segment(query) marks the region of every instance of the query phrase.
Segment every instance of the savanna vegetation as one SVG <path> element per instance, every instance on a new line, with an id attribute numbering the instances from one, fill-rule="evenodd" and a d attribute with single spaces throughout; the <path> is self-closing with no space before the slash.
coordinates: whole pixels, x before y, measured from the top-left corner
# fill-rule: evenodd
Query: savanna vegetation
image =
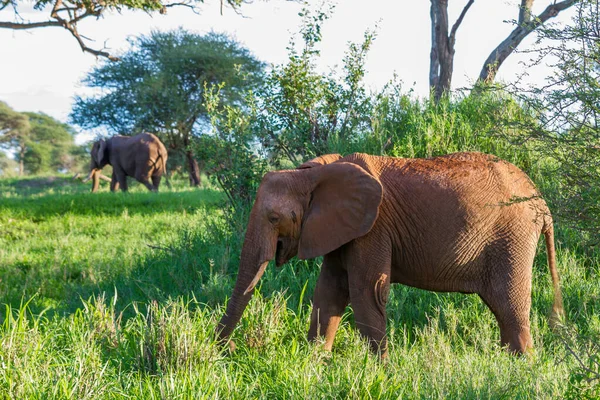
<path id="1" fill-rule="evenodd" d="M 469 93 L 446 93 L 438 98 L 417 98 L 396 79 L 374 94 L 363 84 L 365 58 L 378 32 L 369 30 L 361 43 L 350 43 L 340 70 L 323 75 L 316 70 L 322 26 L 330 11 L 304 12 L 304 23 L 286 62 L 269 70 L 260 85 L 236 92 L 234 101 L 227 97 L 226 82 L 206 82 L 197 87 L 203 123 L 194 125 L 187 147 L 210 173 L 199 190 L 175 175 L 171 187 L 149 194 L 143 186 L 132 185 L 129 193 L 109 193 L 107 186 L 93 196 L 86 186 L 63 175 L 0 179 L 0 319 L 0 395 L 9 398 L 455 398 L 600 398 L 600 266 L 598 196 L 600 165 L 600 146 L 597 114 L 598 48 L 592 44 L 600 31 L 589 29 L 599 17 L 592 1 L 584 1 L 571 27 L 561 30 L 554 28 L 543 31 L 553 41 L 570 45 L 548 47 L 557 54 L 555 82 L 536 92 L 482 84 Z M 234 285 L 248 210 L 262 175 L 271 168 L 291 168 L 318 154 L 357 152 L 402 157 L 427 157 L 465 150 L 491 153 L 508 160 L 526 171 L 546 198 L 555 217 L 558 264 L 567 319 L 555 330 L 547 323 L 553 295 L 544 247 L 540 244 L 533 270 L 532 334 L 536 350 L 521 358 L 500 349 L 497 320 L 477 296 L 454 293 L 434 293 L 399 285 L 392 286 L 388 307 L 389 360 L 381 363 L 353 327 L 351 305 L 345 312 L 332 354 L 307 341 L 312 294 L 322 260 L 302 261 L 294 258 L 279 270 L 270 265 L 233 336 L 238 348 L 233 354 L 216 344 L 214 330 Z"/>

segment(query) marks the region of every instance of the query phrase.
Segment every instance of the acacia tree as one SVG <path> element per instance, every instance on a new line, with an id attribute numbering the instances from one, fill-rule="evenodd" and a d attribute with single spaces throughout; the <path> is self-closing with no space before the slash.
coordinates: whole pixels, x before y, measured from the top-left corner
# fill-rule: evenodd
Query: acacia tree
<path id="1" fill-rule="evenodd" d="M 70 117 L 75 124 L 87 129 L 103 127 L 114 133 L 129 135 L 145 131 L 156 133 L 161 137 L 169 149 L 184 155 L 192 186 L 200 185 L 200 171 L 191 145 L 194 137 L 202 134 L 208 121 L 204 98 L 205 87 L 222 84 L 221 96 L 225 104 L 234 104 L 239 101 L 244 91 L 254 88 L 261 80 L 264 64 L 256 59 L 249 51 L 236 41 L 223 34 L 211 33 L 201 36 L 180 29 L 172 32 L 156 32 L 132 40 L 130 50 L 123 54 L 119 63 L 105 62 L 93 69 L 83 80 L 84 85 L 98 90 L 98 94 L 87 97 L 77 96 Z"/>
<path id="2" fill-rule="evenodd" d="M 74 160 L 72 153 L 75 147 L 74 142 L 74 130 L 66 124 L 60 122 L 45 114 L 28 112 L 20 113 L 13 110 L 4 102 L 0 102 L 0 146 L 14 152 L 19 163 L 19 174 L 23 176 L 24 172 L 33 173 L 54 170 L 69 169 L 73 166 Z"/>
<path id="3" fill-rule="evenodd" d="M 429 81 L 434 93 L 435 102 L 439 100 L 443 94 L 450 91 L 452 78 L 456 36 L 459 27 L 468 11 L 473 4 L 475 0 L 468 0 L 461 13 L 451 29 L 449 29 L 448 8 L 448 0 L 430 0 L 431 38 L 430 67 Z M 500 67 L 503 63 L 516 49 L 523 40 L 547 21 L 578 2 L 580 0 L 565 0 L 548 5 L 544 11 L 536 17 L 532 13 L 532 8 L 535 0 L 520 0 L 519 13 L 515 28 L 490 54 L 483 64 L 478 81 L 489 83 L 493 82 Z"/>
<path id="4" fill-rule="evenodd" d="M 38 173 L 46 171 L 51 171 L 70 170 L 76 165 L 76 158 L 73 154 L 75 148 L 74 137 L 76 133 L 72 127 L 53 118 L 45 114 L 41 113 L 25 112 L 24 115 L 29 119 L 29 123 L 31 128 L 27 148 L 23 160 L 25 169 L 29 173 Z"/>
<path id="5" fill-rule="evenodd" d="M 81 20 L 100 19 L 106 12 L 128 10 L 140 10 L 151 14 L 155 13 L 166 14 L 168 8 L 182 6 L 197 10 L 198 4 L 205 0 L 112 0 L 95 1 L 83 0 L 33 0 L 33 7 L 40 19 L 30 20 L 25 20 L 19 11 L 28 5 L 25 1 L 13 0 L 0 0 L 0 11 L 7 10 L 13 13 L 13 20 L 0 20 L 0 28 L 16 30 L 26 30 L 50 27 L 56 27 L 65 29 L 72 35 L 79 45 L 82 51 L 98 56 L 105 57 L 114 61 L 119 59 L 104 49 L 94 49 L 89 46 L 90 39 L 79 32 L 78 25 Z M 221 6 L 221 12 L 225 4 L 237 10 L 245 0 L 220 0 Z"/>

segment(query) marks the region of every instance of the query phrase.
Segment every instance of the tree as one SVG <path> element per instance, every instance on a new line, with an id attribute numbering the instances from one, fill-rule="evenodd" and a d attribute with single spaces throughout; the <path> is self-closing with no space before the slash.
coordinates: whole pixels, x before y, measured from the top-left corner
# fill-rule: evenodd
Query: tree
<path id="1" fill-rule="evenodd" d="M 31 130 L 29 119 L 24 115 L 13 110 L 5 103 L 0 101 L 0 144 L 6 149 L 15 150 L 19 163 L 19 175 L 24 175 L 24 160 Z"/>
<path id="2" fill-rule="evenodd" d="M 264 65 L 236 41 L 223 34 L 211 33 L 201 36 L 180 29 L 172 32 L 154 32 L 147 36 L 142 36 L 132 41 L 130 50 L 123 54 L 120 61 L 116 63 L 105 62 L 91 71 L 83 81 L 86 86 L 99 89 L 100 94 L 88 97 L 76 97 L 70 120 L 84 128 L 104 127 L 113 132 L 128 135 L 144 131 L 154 132 L 159 135 L 170 149 L 185 154 L 191 184 L 196 186 L 200 184 L 199 168 L 191 146 L 193 137 L 201 135 L 209 121 L 203 102 L 205 87 L 224 84 L 220 94 L 224 104 L 234 104 L 240 101 L 243 92 L 257 86 L 261 79 Z"/>
<path id="3" fill-rule="evenodd" d="M 75 132 L 73 128 L 67 124 L 61 122 L 43 113 L 39 113 L 25 112 L 24 115 L 28 117 L 31 129 L 29 136 L 28 145 L 23 159 L 25 168 L 29 173 L 37 173 L 51 171 L 71 170 L 76 162 L 73 153 L 75 145 L 74 140 Z"/>
<path id="4" fill-rule="evenodd" d="M 299 32 L 302 39 L 299 52 L 293 38 L 288 49 L 290 54 L 286 64 L 275 66 L 270 72 L 264 84 L 257 92 L 257 108 L 262 111 L 256 116 L 255 131 L 262 144 L 270 153 L 273 162 L 276 166 L 282 159 L 287 159 L 293 165 L 298 165 L 303 161 L 331 151 L 334 142 L 348 144 L 370 128 L 370 100 L 364 85 L 365 64 L 367 55 L 376 37 L 375 31 L 365 31 L 363 43 L 350 43 L 344 57 L 342 77 L 335 73 L 321 74 L 316 70 L 316 62 L 320 54 L 318 46 L 321 40 L 321 26 L 330 16 L 333 8 L 319 7 L 316 12 L 305 6 L 300 15 L 304 18 Z"/>
<path id="5" fill-rule="evenodd" d="M 442 95 L 450 90 L 453 71 L 453 65 L 455 50 L 456 33 L 466 14 L 475 0 L 468 0 L 459 17 L 452 27 L 450 33 L 448 33 L 449 26 L 448 13 L 448 0 L 431 0 L 430 16 L 431 20 L 431 37 L 430 68 L 429 81 L 430 79 L 430 87 L 433 88 L 435 101 L 439 101 Z"/>
<path id="6" fill-rule="evenodd" d="M 0 176 L 6 177 L 10 177 L 14 176 L 15 172 L 17 169 L 17 163 L 12 159 L 7 156 L 5 152 L 0 151 Z"/>
<path id="7" fill-rule="evenodd" d="M 94 49 L 88 46 L 90 39 L 81 34 L 78 29 L 78 24 L 83 20 L 100 19 L 106 12 L 128 10 L 141 10 L 147 13 L 156 13 L 165 14 L 168 8 L 178 6 L 184 6 L 195 10 L 199 2 L 203 4 L 204 0 L 138 0 L 134 1 L 126 0 L 93 1 L 83 0 L 33 0 L 33 7 L 40 16 L 39 20 L 31 21 L 22 19 L 19 10 L 25 7 L 25 2 L 17 0 L 0 0 L 0 11 L 7 9 L 12 9 L 14 14 L 14 21 L 0 21 L 0 28 L 19 30 L 25 30 L 48 27 L 58 27 L 67 30 L 75 39 L 83 51 L 98 56 L 105 57 L 114 61 L 119 59 L 103 49 Z M 225 3 L 236 10 L 245 0 L 221 0 L 221 13 Z"/>
<path id="8" fill-rule="evenodd" d="M 554 175 L 559 186 L 555 192 L 558 196 L 553 199 L 555 214 L 576 228 L 578 232 L 588 232 L 591 244 L 600 245 L 600 202 L 600 110 L 600 26 L 600 13 L 597 0 L 582 0 L 576 5 L 577 9 L 572 24 L 563 28 L 544 28 L 539 32 L 548 46 L 540 49 L 543 53 L 552 55 L 555 60 L 554 73 L 548 77 L 543 87 L 534 89 L 527 97 L 523 98 L 524 89 L 519 89 L 515 94 L 521 96 L 526 104 L 534 109 L 539 116 L 540 124 L 528 127 L 528 140 L 533 138 L 542 142 L 541 151 L 555 161 Z"/>
<path id="9" fill-rule="evenodd" d="M 19 174 L 51 171 L 70 170 L 75 162 L 74 151 L 74 139 L 75 131 L 68 125 L 60 122 L 45 114 L 28 112 L 20 113 L 13 110 L 6 103 L 0 102 L 0 146 L 16 153 L 16 157 L 19 162 Z"/>
<path id="10" fill-rule="evenodd" d="M 517 25 L 504 41 L 501 42 L 490 54 L 484 63 L 479 77 L 479 81 L 490 83 L 494 81 L 498 70 L 502 64 L 510 54 L 512 54 L 524 38 L 541 26 L 551 18 L 556 17 L 559 13 L 575 4 L 579 0 L 566 0 L 559 2 L 554 2 L 550 5 L 540 14 L 536 17 L 532 15 L 532 7 L 535 0 L 521 0 Z"/>
<path id="11" fill-rule="evenodd" d="M 455 51 L 454 47 L 456 39 L 456 33 L 466 14 L 475 0 L 468 0 L 459 17 L 452 27 L 449 34 L 448 7 L 448 0 L 431 0 L 430 16 L 432 32 L 431 37 L 430 68 L 429 82 L 434 94 L 434 98 L 437 103 L 443 94 L 450 91 L 453 71 L 453 63 Z M 561 12 L 575 4 L 579 0 L 566 0 L 559 2 L 554 2 L 550 5 L 538 16 L 533 16 L 531 10 L 535 0 L 521 0 L 517 25 L 507 38 L 498 45 L 490 54 L 483 64 L 478 81 L 489 83 L 493 82 L 501 65 L 515 50 L 525 37 L 536 30 L 551 18 L 555 17 Z"/>

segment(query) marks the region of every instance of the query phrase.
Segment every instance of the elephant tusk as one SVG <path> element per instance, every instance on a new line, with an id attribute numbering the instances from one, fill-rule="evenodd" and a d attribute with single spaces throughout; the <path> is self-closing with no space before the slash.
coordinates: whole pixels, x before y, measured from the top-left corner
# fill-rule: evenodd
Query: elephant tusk
<path id="1" fill-rule="evenodd" d="M 94 173 L 94 170 L 92 170 L 86 178 L 81 181 L 84 183 L 85 183 L 89 181 L 92 177 Z"/>
<path id="2" fill-rule="evenodd" d="M 259 280 L 261 278 L 265 271 L 267 266 L 268 266 L 269 261 L 265 261 L 259 268 L 254 278 L 246 290 L 245 289 L 244 295 L 246 295 L 252 291 L 255 287 Z"/>
<path id="3" fill-rule="evenodd" d="M 106 176 L 101 173 L 100 172 L 99 179 L 109 182 L 111 182 L 111 178 L 110 178 Z"/>

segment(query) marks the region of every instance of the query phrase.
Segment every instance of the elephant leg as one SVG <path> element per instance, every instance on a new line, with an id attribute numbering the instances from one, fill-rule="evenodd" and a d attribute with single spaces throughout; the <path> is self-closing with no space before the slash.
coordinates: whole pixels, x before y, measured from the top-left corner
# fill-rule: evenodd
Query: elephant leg
<path id="1" fill-rule="evenodd" d="M 136 173 L 135 178 L 137 180 L 145 186 L 148 190 L 152 191 L 156 191 L 156 189 L 154 185 L 150 182 L 150 175 L 147 173 Z"/>
<path id="2" fill-rule="evenodd" d="M 154 190 L 157 191 L 158 191 L 159 186 L 162 176 L 160 175 L 155 175 L 151 177 L 152 181 L 152 185 L 154 186 Z"/>
<path id="3" fill-rule="evenodd" d="M 111 192 L 114 192 L 119 189 L 119 183 L 117 179 L 116 175 L 113 171 L 111 178 L 110 188 Z"/>
<path id="4" fill-rule="evenodd" d="M 349 271 L 350 302 L 354 311 L 356 326 L 360 333 L 368 339 L 371 350 L 382 358 L 387 358 L 386 315 L 386 306 L 389 296 L 391 273 L 391 251 L 386 251 L 385 247 L 378 245 L 369 247 L 377 250 L 377 254 L 364 254 L 351 257 L 353 265 L 348 267 Z"/>
<path id="5" fill-rule="evenodd" d="M 494 314 L 499 324 L 502 346 L 508 346 L 509 351 L 515 353 L 523 353 L 534 347 L 530 332 L 531 284 L 531 268 L 516 266 L 512 263 L 506 262 L 501 264 L 493 275 L 504 279 L 492 279 L 490 287 L 484 293 L 480 293 L 480 296 Z"/>
<path id="6" fill-rule="evenodd" d="M 338 254 L 336 252 L 325 255 L 324 260 L 315 290 L 313 301 L 313 307 L 309 332 L 308 339 L 313 341 L 318 337 L 324 335 L 325 339 L 324 350 L 331 351 L 335 336 L 343 313 L 349 301 L 348 280 L 347 273 L 343 268 Z"/>
<path id="7" fill-rule="evenodd" d="M 117 168 L 113 166 L 113 170 L 117 180 L 117 183 L 120 187 L 121 191 L 126 192 L 128 191 L 127 177 L 125 173 L 119 168 Z"/>

